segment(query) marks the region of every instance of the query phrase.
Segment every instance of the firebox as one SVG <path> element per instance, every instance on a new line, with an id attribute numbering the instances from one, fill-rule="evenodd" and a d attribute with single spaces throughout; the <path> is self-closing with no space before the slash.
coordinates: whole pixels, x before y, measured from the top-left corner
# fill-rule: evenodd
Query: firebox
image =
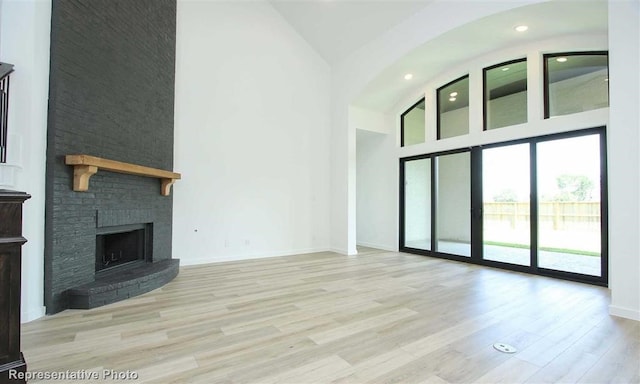
<path id="1" fill-rule="evenodd" d="M 96 273 L 106 272 L 112 270 L 133 267 L 143 263 L 152 261 L 151 253 L 152 249 L 152 223 L 128 225 L 98 228 L 96 234 Z"/>

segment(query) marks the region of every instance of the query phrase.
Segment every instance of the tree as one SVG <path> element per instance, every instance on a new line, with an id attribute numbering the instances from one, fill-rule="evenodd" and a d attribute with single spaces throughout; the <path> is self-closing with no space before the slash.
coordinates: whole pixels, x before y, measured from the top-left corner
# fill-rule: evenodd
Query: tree
<path id="1" fill-rule="evenodd" d="M 556 201 L 583 201 L 590 200 L 593 188 L 593 182 L 586 175 L 575 175 L 565 174 L 557 177 L 557 185 L 560 192 L 554 199 Z"/>
<path id="2" fill-rule="evenodd" d="M 495 202 L 516 202 L 517 200 L 517 193 L 512 189 L 504 189 L 499 193 L 493 196 L 494 203 Z"/>

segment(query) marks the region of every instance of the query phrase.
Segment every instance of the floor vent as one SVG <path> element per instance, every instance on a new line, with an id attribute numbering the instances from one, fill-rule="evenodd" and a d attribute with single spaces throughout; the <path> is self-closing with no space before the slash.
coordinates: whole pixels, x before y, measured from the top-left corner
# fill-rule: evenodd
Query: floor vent
<path id="1" fill-rule="evenodd" d="M 518 350 L 514 347 L 508 344 L 499 342 L 494 344 L 493 347 L 497 350 L 504 353 L 516 353 L 517 351 Z"/>

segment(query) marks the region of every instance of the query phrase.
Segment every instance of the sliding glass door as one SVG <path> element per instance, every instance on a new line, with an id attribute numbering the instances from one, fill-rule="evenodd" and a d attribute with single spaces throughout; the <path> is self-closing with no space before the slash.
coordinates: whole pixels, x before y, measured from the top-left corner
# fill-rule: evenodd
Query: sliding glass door
<path id="1" fill-rule="evenodd" d="M 502 146 L 482 150 L 482 179 L 483 243 L 482 254 L 484 259 L 494 261 L 527 266 L 531 265 L 530 258 L 531 241 L 530 220 L 530 143 Z"/>
<path id="2" fill-rule="evenodd" d="M 432 235 L 431 220 L 431 206 L 432 202 L 431 195 L 431 158 L 426 158 L 406 162 L 404 168 L 404 202 L 406 207 L 404 219 L 404 246 L 411 248 L 422 250 L 431 250 L 431 239 Z"/>
<path id="3" fill-rule="evenodd" d="M 400 249 L 404 251 L 467 261 L 475 263 L 605 285 L 607 281 L 606 231 L 606 161 L 604 128 L 528 139 L 443 153 L 437 153 L 401 159 Z"/>
<path id="4" fill-rule="evenodd" d="M 436 209 L 435 213 L 436 223 L 436 251 L 444 253 L 466 257 L 471 257 L 471 226 L 470 213 L 471 209 L 470 162 L 470 152 L 462 152 L 435 156 L 436 182 Z"/>
<path id="5" fill-rule="evenodd" d="M 586 136 L 546 141 L 537 144 L 537 162 L 538 228 L 538 266 L 543 268 L 596 276 L 601 276 L 601 237 L 602 218 L 601 213 L 601 167 L 600 138 L 598 134 Z"/>

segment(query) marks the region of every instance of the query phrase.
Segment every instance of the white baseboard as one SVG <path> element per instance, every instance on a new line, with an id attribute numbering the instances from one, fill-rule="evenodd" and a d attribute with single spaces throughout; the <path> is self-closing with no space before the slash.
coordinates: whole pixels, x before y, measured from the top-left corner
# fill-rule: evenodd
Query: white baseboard
<path id="1" fill-rule="evenodd" d="M 207 264 L 214 263 L 234 261 L 240 261 L 276 257 L 288 256 L 324 252 L 330 252 L 331 250 L 327 248 L 319 248 L 315 249 L 302 249 L 269 253 L 246 254 L 226 255 L 221 255 L 213 257 L 203 258 L 188 258 L 190 259 L 180 258 L 180 262 L 181 266 L 186 266 Z"/>
<path id="2" fill-rule="evenodd" d="M 640 321 L 640 311 L 636 309 L 632 309 L 626 308 L 610 305 L 609 308 L 609 313 L 613 316 L 615 316 L 633 320 Z"/>
<path id="3" fill-rule="evenodd" d="M 380 249 L 381 250 L 393 252 L 397 252 L 398 250 L 397 246 L 391 246 L 380 244 L 365 242 L 358 242 L 358 245 L 370 248 Z"/>

